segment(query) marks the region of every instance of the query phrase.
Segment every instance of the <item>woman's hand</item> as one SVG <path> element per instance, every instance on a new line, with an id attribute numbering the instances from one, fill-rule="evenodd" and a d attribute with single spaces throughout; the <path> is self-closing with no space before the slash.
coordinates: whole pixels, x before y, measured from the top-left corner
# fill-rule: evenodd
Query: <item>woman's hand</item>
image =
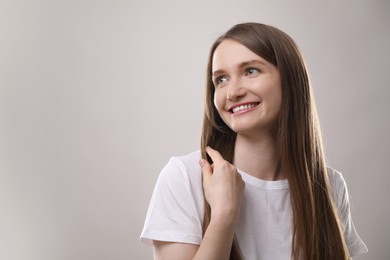
<path id="1" fill-rule="evenodd" d="M 201 159 L 200 164 L 202 168 L 203 178 L 203 184 L 205 195 L 205 197 L 211 208 L 211 220 L 216 218 L 220 221 L 227 221 L 234 224 L 238 220 L 244 188 L 245 185 L 240 175 L 237 171 L 236 167 L 225 160 L 223 158 L 219 152 L 207 146 L 206 151 L 211 158 L 214 164 L 210 165 L 207 160 Z"/>
<path id="2" fill-rule="evenodd" d="M 219 152 L 208 147 L 207 146 L 206 151 L 213 161 L 211 166 L 207 161 L 201 158 L 200 163 L 202 169 L 205 197 L 211 208 L 211 219 L 200 245 L 199 246 L 185 243 L 178 243 L 158 241 L 154 241 L 154 253 L 155 259 L 214 259 L 229 259 L 231 247 L 226 245 L 232 245 L 236 226 L 240 211 L 244 188 L 244 182 L 234 166 L 222 158 Z"/>

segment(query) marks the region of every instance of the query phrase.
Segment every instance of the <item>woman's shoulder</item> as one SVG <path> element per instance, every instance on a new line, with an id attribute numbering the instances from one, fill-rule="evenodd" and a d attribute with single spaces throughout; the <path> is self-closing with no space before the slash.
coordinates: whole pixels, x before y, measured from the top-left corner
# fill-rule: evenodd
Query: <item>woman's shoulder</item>
<path id="1" fill-rule="evenodd" d="M 174 183 L 181 183 L 185 182 L 186 184 L 197 185 L 197 184 L 201 185 L 201 169 L 199 163 L 200 158 L 201 160 L 201 154 L 199 150 L 180 156 L 172 156 L 162 170 L 159 177 L 159 182 L 170 182 L 170 185 L 174 185 Z"/>
<path id="2" fill-rule="evenodd" d="M 179 156 L 172 156 L 166 166 L 167 167 L 171 168 L 175 168 L 183 173 L 187 174 L 188 175 L 196 175 L 200 173 L 201 169 L 199 163 L 200 158 L 201 160 L 201 154 L 199 150 L 198 150 L 188 154 Z"/>
<path id="3" fill-rule="evenodd" d="M 201 158 L 201 153 L 199 149 L 188 154 L 179 156 L 175 156 L 171 157 L 171 160 L 175 161 L 178 163 L 182 164 L 188 171 L 188 169 L 190 170 L 194 168 L 197 170 L 200 169 L 199 162 L 199 161 Z"/>
<path id="4" fill-rule="evenodd" d="M 327 170 L 329 178 L 330 183 L 332 186 L 332 188 L 338 190 L 347 188 L 346 187 L 346 183 L 342 173 L 339 171 L 331 167 L 327 167 Z"/>
<path id="5" fill-rule="evenodd" d="M 327 170 L 334 200 L 335 200 L 337 208 L 342 212 L 344 212 L 344 211 L 349 204 L 349 196 L 346 182 L 344 178 L 342 173 L 335 169 L 327 166 Z"/>

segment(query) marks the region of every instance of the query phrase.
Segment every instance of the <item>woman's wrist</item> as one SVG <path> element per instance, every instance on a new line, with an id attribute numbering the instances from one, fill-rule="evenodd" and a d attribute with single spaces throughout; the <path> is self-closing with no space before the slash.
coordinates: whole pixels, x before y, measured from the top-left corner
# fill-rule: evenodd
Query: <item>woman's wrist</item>
<path id="1" fill-rule="evenodd" d="M 227 209 L 211 210 L 211 216 L 210 223 L 213 222 L 214 222 L 219 225 L 229 227 L 234 227 L 234 229 L 236 225 L 239 217 L 239 210 L 230 209 L 226 208 Z"/>

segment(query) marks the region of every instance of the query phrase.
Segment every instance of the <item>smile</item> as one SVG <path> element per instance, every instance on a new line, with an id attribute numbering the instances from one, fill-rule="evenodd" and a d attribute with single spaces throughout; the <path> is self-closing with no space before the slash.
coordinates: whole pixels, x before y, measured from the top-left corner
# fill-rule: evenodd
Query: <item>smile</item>
<path id="1" fill-rule="evenodd" d="M 244 104 L 236 106 L 231 109 L 230 108 L 230 112 L 235 113 L 247 110 L 249 110 L 259 105 L 261 103 L 257 102 L 256 103 L 252 103 Z"/>

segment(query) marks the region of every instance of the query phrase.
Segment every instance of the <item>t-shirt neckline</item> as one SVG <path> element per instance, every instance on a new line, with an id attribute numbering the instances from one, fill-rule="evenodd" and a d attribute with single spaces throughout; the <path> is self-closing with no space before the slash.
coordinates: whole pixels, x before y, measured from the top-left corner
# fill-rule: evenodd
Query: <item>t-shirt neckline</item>
<path id="1" fill-rule="evenodd" d="M 286 189 L 288 188 L 288 180 L 286 179 L 271 181 L 264 180 L 253 176 L 245 172 L 240 169 L 237 169 L 245 183 L 247 183 L 258 188 L 269 190 Z"/>

